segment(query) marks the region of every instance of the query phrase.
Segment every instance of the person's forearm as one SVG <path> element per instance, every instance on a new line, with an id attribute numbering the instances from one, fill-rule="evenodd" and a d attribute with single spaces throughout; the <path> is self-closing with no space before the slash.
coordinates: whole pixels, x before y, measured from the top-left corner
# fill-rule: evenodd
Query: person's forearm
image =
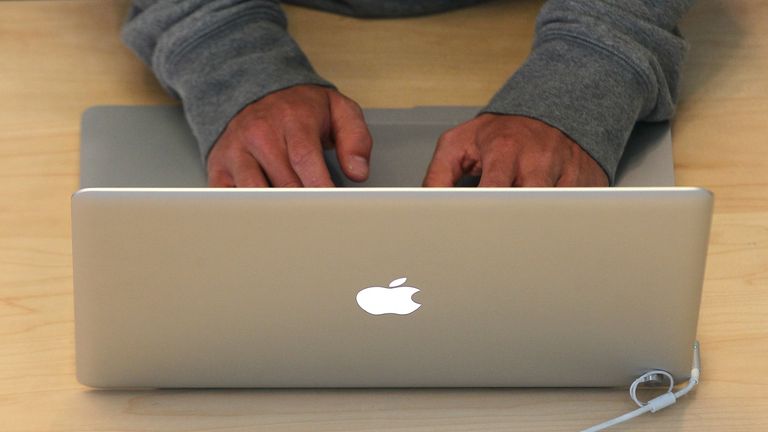
<path id="1" fill-rule="evenodd" d="M 135 0 L 128 20 L 123 29 L 123 39 L 154 72 L 161 84 L 174 96 L 183 100 L 186 116 L 199 143 L 202 155 L 206 156 L 232 117 L 248 104 L 272 92 L 299 84 L 333 85 L 317 75 L 302 52 L 286 31 L 286 19 L 276 0 L 187 0 L 182 2 L 169 0 Z"/>
<path id="2" fill-rule="evenodd" d="M 526 62 L 493 98 L 483 112 L 526 115 L 543 121 L 561 130 L 572 138 L 598 162 L 613 181 L 618 163 L 635 122 L 639 120 L 656 121 L 668 119 L 673 115 L 677 98 L 680 69 L 688 46 L 677 30 L 677 23 L 693 0 L 673 0 L 662 2 L 634 0 L 550 0 L 543 8 L 537 21 L 535 41 L 532 52 Z"/>

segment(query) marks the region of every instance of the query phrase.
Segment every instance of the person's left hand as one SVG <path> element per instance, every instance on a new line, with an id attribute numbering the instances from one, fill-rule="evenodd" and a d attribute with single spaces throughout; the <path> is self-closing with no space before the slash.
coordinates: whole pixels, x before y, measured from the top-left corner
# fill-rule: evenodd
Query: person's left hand
<path id="1" fill-rule="evenodd" d="M 608 186 L 607 173 L 578 144 L 559 130 L 535 119 L 516 115 L 504 115 L 485 113 L 446 132 L 440 137 L 423 183 L 426 187 L 453 187 L 463 175 L 480 176 L 479 187 L 541 187 L 558 186 L 567 187 L 590 186 Z"/>

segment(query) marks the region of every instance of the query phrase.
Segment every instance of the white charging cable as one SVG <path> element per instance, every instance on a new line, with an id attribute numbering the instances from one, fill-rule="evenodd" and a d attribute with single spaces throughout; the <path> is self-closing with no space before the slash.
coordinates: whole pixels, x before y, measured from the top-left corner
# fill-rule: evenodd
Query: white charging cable
<path id="1" fill-rule="evenodd" d="M 600 431 L 624 422 L 639 416 L 647 412 L 656 412 L 673 404 L 681 397 L 687 394 L 698 384 L 700 376 L 700 359 L 699 344 L 697 340 L 693 346 L 693 365 L 690 378 L 685 387 L 676 392 L 672 392 L 674 385 L 674 378 L 668 372 L 660 370 L 655 370 L 647 372 L 635 380 L 630 387 L 630 395 L 632 399 L 640 408 L 628 413 L 582 431 L 583 432 L 593 432 Z M 646 402 L 639 400 L 636 393 L 639 385 L 645 383 L 652 381 L 657 381 L 659 377 L 663 377 L 667 379 L 669 383 L 667 392 Z"/>

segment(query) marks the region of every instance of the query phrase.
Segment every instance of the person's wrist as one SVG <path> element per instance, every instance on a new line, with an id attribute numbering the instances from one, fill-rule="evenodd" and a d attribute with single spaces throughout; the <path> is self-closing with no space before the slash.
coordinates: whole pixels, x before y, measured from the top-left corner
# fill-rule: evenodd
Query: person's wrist
<path id="1" fill-rule="evenodd" d="M 562 131 L 597 162 L 613 183 L 617 167 L 632 129 L 642 108 L 645 87 L 621 60 L 581 42 L 561 39 L 551 39 L 537 44 L 526 62 L 504 85 L 481 112 L 522 115 L 540 120 Z"/>

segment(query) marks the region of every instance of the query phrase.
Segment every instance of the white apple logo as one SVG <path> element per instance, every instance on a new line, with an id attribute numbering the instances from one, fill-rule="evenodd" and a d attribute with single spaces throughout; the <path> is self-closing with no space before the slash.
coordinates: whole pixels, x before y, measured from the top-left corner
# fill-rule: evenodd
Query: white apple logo
<path id="1" fill-rule="evenodd" d="M 393 314 L 404 315 L 412 313 L 422 305 L 414 302 L 411 296 L 420 290 L 414 287 L 402 286 L 408 278 L 404 277 L 392 281 L 389 285 L 389 288 L 379 287 L 369 287 L 359 291 L 356 297 L 357 302 L 361 308 L 372 315 Z"/>

